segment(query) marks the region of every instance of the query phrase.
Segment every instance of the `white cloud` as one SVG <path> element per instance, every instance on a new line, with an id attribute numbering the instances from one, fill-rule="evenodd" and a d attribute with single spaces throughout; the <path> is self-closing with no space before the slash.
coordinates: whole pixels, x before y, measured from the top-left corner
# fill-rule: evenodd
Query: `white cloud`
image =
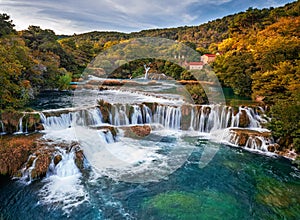
<path id="1" fill-rule="evenodd" d="M 198 13 L 194 14 L 193 12 L 196 6 L 203 17 L 207 17 L 213 11 L 203 11 L 201 8 L 211 4 L 215 9 L 214 14 L 222 4 L 228 4 L 232 2 L 245 1 L 243 0 L 151 0 L 129 0 L 125 1 L 121 0 L 38 0 L 0 0 L 0 13 L 6 13 L 10 14 L 17 29 L 25 29 L 30 25 L 37 25 L 46 28 L 52 29 L 59 34 L 70 34 L 95 30 L 101 30 L 136 31 L 143 29 L 187 25 L 192 25 L 196 22 L 201 20 Z M 265 0 L 266 4 L 272 4 L 269 0 Z M 260 2 L 259 0 L 249 1 L 252 2 Z M 289 0 L 280 0 L 284 2 Z M 237 12 L 232 9 L 233 13 Z"/>

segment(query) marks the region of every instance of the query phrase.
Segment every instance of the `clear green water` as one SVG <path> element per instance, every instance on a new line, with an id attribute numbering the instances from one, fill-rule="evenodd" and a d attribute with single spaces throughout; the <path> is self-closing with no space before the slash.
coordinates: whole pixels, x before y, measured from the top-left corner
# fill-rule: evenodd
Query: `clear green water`
<path id="1" fill-rule="evenodd" d="M 155 219 L 159 220 L 164 219 L 245 219 L 300 219 L 300 172 L 291 165 L 290 161 L 283 158 L 273 158 L 248 152 L 243 150 L 222 145 L 214 144 L 219 150 L 212 160 L 203 168 L 199 168 L 199 159 L 208 141 L 195 138 L 186 138 L 186 142 L 194 144 L 196 148 L 184 165 L 165 179 L 158 182 L 146 183 L 137 183 L 117 182 L 107 177 L 93 177 L 91 170 L 86 170 L 81 179 L 81 183 L 89 197 L 87 201 L 67 211 L 62 209 L 62 203 L 43 204 L 37 192 L 45 185 L 45 181 L 36 181 L 28 185 L 15 181 L 5 181 L 1 178 L 0 191 L 0 219 Z"/>
<path id="2" fill-rule="evenodd" d="M 249 106 L 256 105 L 258 104 L 251 99 L 252 98 L 240 96 L 235 95 L 232 89 L 230 88 L 222 88 L 223 92 L 225 97 L 226 105 L 233 106 L 239 106 L 244 105 Z"/>

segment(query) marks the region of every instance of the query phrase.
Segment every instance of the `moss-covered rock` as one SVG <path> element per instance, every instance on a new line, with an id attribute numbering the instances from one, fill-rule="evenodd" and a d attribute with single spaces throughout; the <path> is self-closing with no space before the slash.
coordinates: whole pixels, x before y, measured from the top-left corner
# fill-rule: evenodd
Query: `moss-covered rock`
<path id="1" fill-rule="evenodd" d="M 241 211 L 239 204 L 235 198 L 227 194 L 211 190 L 205 190 L 198 192 L 187 192 L 175 191 L 163 193 L 155 196 L 144 203 L 144 209 L 147 210 L 146 215 L 155 216 L 155 219 L 192 219 L 190 220 L 197 219 L 243 219 L 243 215 Z"/>
<path id="2" fill-rule="evenodd" d="M 0 142 L 0 174 L 5 175 L 13 176 L 17 175 L 18 172 L 28 160 L 29 156 L 34 153 L 37 149 L 38 148 L 35 142 L 42 135 L 38 134 L 31 134 L 33 135 L 25 136 L 24 135 L 18 136 L 7 136 L 1 137 Z M 33 161 L 29 161 L 29 162 L 32 166 Z"/>
<path id="3" fill-rule="evenodd" d="M 11 110 L 7 110 L 1 113 L 1 120 L 4 126 L 5 130 L 5 131 L 7 134 L 11 134 L 20 130 L 19 125 L 20 119 L 22 119 L 24 115 L 23 113 L 16 111 Z"/>
<path id="4" fill-rule="evenodd" d="M 48 170 L 49 166 L 51 162 L 51 153 L 49 152 L 44 152 L 39 155 L 38 155 L 37 159 L 35 163 L 35 166 L 31 172 L 31 179 L 35 179 L 37 178 L 46 176 L 46 174 Z"/>
<path id="5" fill-rule="evenodd" d="M 266 176 L 260 175 L 256 177 L 257 185 L 257 192 L 255 198 L 257 202 L 262 204 L 268 207 L 274 214 L 274 219 L 300 219 L 300 183 L 285 183 L 287 182 L 277 180 L 277 179 Z"/>
<path id="6" fill-rule="evenodd" d="M 4 132 L 7 134 L 11 134 L 13 133 L 22 131 L 23 132 L 33 132 L 42 128 L 41 125 L 40 116 L 38 113 L 32 112 L 25 112 L 11 111 L 7 110 L 3 112 L 2 112 L 0 116 L 0 119 L 2 123 L 0 127 L 0 132 Z M 2 127 L 3 124 L 3 129 Z"/>

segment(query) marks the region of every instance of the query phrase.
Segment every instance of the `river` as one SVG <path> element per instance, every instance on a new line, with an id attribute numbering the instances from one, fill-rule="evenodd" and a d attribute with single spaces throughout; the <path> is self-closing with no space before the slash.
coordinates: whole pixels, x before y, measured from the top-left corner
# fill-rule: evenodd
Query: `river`
<path id="1" fill-rule="evenodd" d="M 70 92 L 41 94 L 40 100 L 33 104 L 36 109 L 41 110 L 40 114 L 45 128 L 43 139 L 55 145 L 56 150 L 63 159 L 55 166 L 52 162 L 45 178 L 28 181 L 23 178 L 11 180 L 2 177 L 0 187 L 0 219 L 179 219 L 300 219 L 300 171 L 292 165 L 290 160 L 269 152 L 262 141 L 261 146 L 248 144 L 244 149 L 229 142 L 228 135 L 229 129 L 239 127 L 241 117 L 245 113 L 249 120 L 247 129 L 262 131 L 260 123 L 265 119 L 252 108 L 240 107 L 237 114 L 229 107 L 216 104 L 198 106 L 188 103 L 177 94 L 156 92 L 155 87 L 144 86 L 143 91 L 126 89 L 121 91 L 116 89 L 103 91 L 93 90 L 81 90 Z M 78 142 L 85 155 L 83 171 L 79 169 L 74 162 L 74 151 L 62 149 L 61 145 L 71 144 L 75 141 Z M 129 136 L 120 128 L 146 125 L 151 127 L 151 134 L 145 135 Z M 103 99 L 111 104 L 108 117 L 105 122 L 104 112 L 95 107 L 97 99 Z M 115 126 L 120 131 L 115 135 L 99 126 Z M 166 91 L 173 91 L 170 85 Z M 154 105 L 146 104 L 146 102 L 157 103 Z"/>

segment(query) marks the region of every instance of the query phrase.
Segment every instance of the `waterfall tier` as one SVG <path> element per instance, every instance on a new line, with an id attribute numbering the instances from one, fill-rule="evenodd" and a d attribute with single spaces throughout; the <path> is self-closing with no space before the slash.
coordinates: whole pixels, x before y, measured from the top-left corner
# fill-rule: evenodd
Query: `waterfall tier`
<path id="1" fill-rule="evenodd" d="M 96 127 L 104 124 L 108 124 L 114 126 L 122 126 L 146 124 L 161 124 L 165 129 L 184 130 L 189 130 L 210 133 L 211 131 L 223 129 L 231 127 L 252 128 L 259 128 L 267 121 L 262 108 L 239 107 L 237 110 L 231 107 L 218 105 L 194 105 L 172 106 L 145 103 L 139 105 L 117 104 L 112 105 L 108 103 L 103 103 L 103 105 L 89 109 L 79 110 L 66 113 L 65 111 L 61 113 L 57 112 L 52 112 L 40 113 L 42 122 L 45 129 L 63 129 L 75 126 L 94 126 Z"/>

